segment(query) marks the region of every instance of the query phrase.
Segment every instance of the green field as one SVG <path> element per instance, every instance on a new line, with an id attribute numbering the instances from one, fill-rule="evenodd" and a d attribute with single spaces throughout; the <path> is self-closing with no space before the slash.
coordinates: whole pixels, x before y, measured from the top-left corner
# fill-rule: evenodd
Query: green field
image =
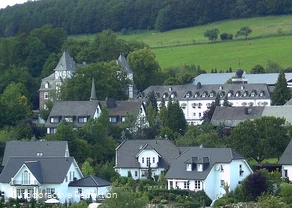
<path id="1" fill-rule="evenodd" d="M 212 69 L 225 70 L 230 67 L 233 69 L 238 69 L 240 60 L 242 69 L 249 71 L 255 65 L 260 64 L 265 67 L 269 60 L 277 63 L 284 68 L 292 66 L 290 45 L 292 45 L 292 15 L 287 16 L 274 16 L 223 21 L 201 26 L 189 28 L 174 30 L 162 33 L 155 31 L 142 31 L 126 35 L 117 34 L 119 39 L 130 40 L 137 40 L 142 41 L 148 44 L 156 55 L 158 61 L 162 69 L 183 64 L 192 64 L 199 65 L 204 69 L 208 71 Z M 253 31 L 248 41 L 240 41 L 235 38 L 233 41 L 225 42 L 218 42 L 210 44 L 203 34 L 208 29 L 218 28 L 221 33 L 231 33 L 235 36 L 237 30 L 245 26 L 250 27 Z M 78 36 L 75 38 L 84 39 L 93 39 L 94 35 Z M 264 36 L 266 38 L 255 39 L 260 36 Z M 275 37 L 266 37 L 267 36 L 275 36 L 277 35 L 283 35 Z M 175 46 L 177 45 L 186 45 L 184 46 Z M 283 34 L 291 34 L 284 36 Z"/>

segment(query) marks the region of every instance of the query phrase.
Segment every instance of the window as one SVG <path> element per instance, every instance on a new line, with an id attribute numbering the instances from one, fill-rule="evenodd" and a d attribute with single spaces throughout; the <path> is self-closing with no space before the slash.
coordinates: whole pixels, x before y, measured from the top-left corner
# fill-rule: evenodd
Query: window
<path id="1" fill-rule="evenodd" d="M 192 171 L 192 164 L 186 164 L 186 171 Z"/>
<path id="2" fill-rule="evenodd" d="M 186 103 L 182 103 L 181 106 L 182 109 L 186 109 L 187 104 Z"/>
<path id="3" fill-rule="evenodd" d="M 44 92 L 44 99 L 47 100 L 49 98 L 48 93 L 49 92 Z"/>
<path id="4" fill-rule="evenodd" d="M 87 121 L 87 117 L 79 117 L 78 120 L 79 123 L 86 123 Z"/>
<path id="5" fill-rule="evenodd" d="M 50 134 L 55 134 L 57 130 L 56 128 L 50 128 Z"/>
<path id="6" fill-rule="evenodd" d="M 223 165 L 220 165 L 220 171 L 223 172 L 224 170 Z"/>
<path id="7" fill-rule="evenodd" d="M 242 165 L 239 165 L 239 175 L 242 176 L 244 171 L 242 169 Z"/>
<path id="8" fill-rule="evenodd" d="M 195 111 L 193 114 L 194 118 L 196 115 Z"/>
<path id="9" fill-rule="evenodd" d="M 144 157 L 142 157 L 142 163 L 144 163 Z"/>
<path id="10" fill-rule="evenodd" d="M 42 152 L 37 152 L 37 156 L 41 156 L 39 157 L 43 156 L 43 153 Z"/>
<path id="11" fill-rule="evenodd" d="M 153 163 L 155 163 L 155 157 L 153 157 Z"/>
<path id="12" fill-rule="evenodd" d="M 51 123 L 58 123 L 59 122 L 59 118 L 57 117 L 51 117 L 50 119 Z"/>
<path id="13" fill-rule="evenodd" d="M 195 189 L 197 189 L 201 190 L 201 181 L 195 181 Z"/>
<path id="14" fill-rule="evenodd" d="M 69 180 L 72 181 L 71 170 L 69 173 Z"/>
<path id="15" fill-rule="evenodd" d="M 184 184 L 184 189 L 189 189 L 189 184 L 190 182 L 189 181 L 185 181 Z"/>
<path id="16" fill-rule="evenodd" d="M 20 198 L 24 198 L 25 193 L 25 189 L 17 189 L 17 197 Z"/>
<path id="17" fill-rule="evenodd" d="M 110 122 L 115 123 L 117 122 L 117 118 L 115 117 L 110 117 L 109 120 Z"/>
<path id="18" fill-rule="evenodd" d="M 199 117 L 203 116 L 202 115 L 202 113 L 199 113 Z"/>
<path id="19" fill-rule="evenodd" d="M 135 177 L 139 176 L 138 175 L 138 171 L 135 171 Z"/>
<path id="20" fill-rule="evenodd" d="M 173 187 L 173 181 L 170 181 L 169 184 L 171 190 Z"/>
<path id="21" fill-rule="evenodd" d="M 197 171 L 203 171 L 203 164 L 197 164 Z"/>
<path id="22" fill-rule="evenodd" d="M 288 177 L 288 170 L 286 169 L 284 169 L 284 174 L 283 172 L 284 177 Z"/>
<path id="23" fill-rule="evenodd" d="M 23 176 L 23 182 L 22 183 L 26 185 L 29 184 L 29 175 L 28 171 L 24 171 Z"/>
<path id="24" fill-rule="evenodd" d="M 63 119 L 67 122 L 71 122 L 69 123 L 73 122 L 73 118 L 71 117 L 66 117 Z"/>
<path id="25" fill-rule="evenodd" d="M 196 108 L 197 104 L 196 103 L 192 103 L 192 107 L 195 108 Z"/>
<path id="26" fill-rule="evenodd" d="M 150 166 L 150 157 L 147 157 L 147 164 L 146 162 L 147 166 Z"/>
<path id="27" fill-rule="evenodd" d="M 27 198 L 33 198 L 34 196 L 34 189 L 28 189 L 28 193 Z"/>
<path id="28" fill-rule="evenodd" d="M 124 115 L 122 118 L 121 116 L 121 121 L 124 122 L 126 121 L 126 117 Z"/>
<path id="29" fill-rule="evenodd" d="M 224 180 L 220 180 L 220 186 L 223 187 L 224 187 L 225 183 L 225 181 Z"/>
<path id="30" fill-rule="evenodd" d="M 50 86 L 49 82 L 46 82 L 45 84 L 45 88 L 49 88 Z"/>
<path id="31" fill-rule="evenodd" d="M 82 194 L 82 189 L 80 188 L 78 188 L 78 194 Z"/>
<path id="32" fill-rule="evenodd" d="M 55 193 L 55 188 L 47 188 L 46 190 L 47 194 L 50 194 L 48 195 L 53 194 Z M 52 198 L 52 196 L 48 196 L 48 198 Z"/>

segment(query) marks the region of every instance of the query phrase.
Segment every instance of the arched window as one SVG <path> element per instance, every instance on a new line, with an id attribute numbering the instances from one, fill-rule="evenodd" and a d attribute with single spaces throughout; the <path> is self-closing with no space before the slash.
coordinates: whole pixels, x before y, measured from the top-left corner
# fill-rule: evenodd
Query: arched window
<path id="1" fill-rule="evenodd" d="M 27 170 L 26 169 L 23 173 L 23 184 L 29 184 L 29 175 Z"/>
<path id="2" fill-rule="evenodd" d="M 46 82 L 45 84 L 45 88 L 50 88 L 50 86 L 49 82 Z"/>

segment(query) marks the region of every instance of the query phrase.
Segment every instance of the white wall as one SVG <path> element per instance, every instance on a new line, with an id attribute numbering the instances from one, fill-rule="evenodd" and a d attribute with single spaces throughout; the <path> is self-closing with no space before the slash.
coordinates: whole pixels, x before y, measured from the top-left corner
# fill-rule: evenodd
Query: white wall
<path id="1" fill-rule="evenodd" d="M 143 168 L 148 168 L 147 163 L 147 158 L 150 158 L 150 163 L 151 163 L 150 167 L 152 168 L 156 168 L 158 167 L 159 157 L 158 153 L 156 151 L 152 150 L 144 150 L 139 154 L 138 159 L 139 164 L 140 162 L 140 167 Z M 144 158 L 144 162 L 143 164 L 142 158 Z M 155 161 L 153 164 L 153 160 Z"/>

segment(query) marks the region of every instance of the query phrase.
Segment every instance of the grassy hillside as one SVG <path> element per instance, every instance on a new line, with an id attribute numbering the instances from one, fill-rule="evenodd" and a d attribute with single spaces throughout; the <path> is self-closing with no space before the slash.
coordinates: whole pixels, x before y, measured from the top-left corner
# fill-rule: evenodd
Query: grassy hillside
<path id="1" fill-rule="evenodd" d="M 279 64 L 285 68 L 292 66 L 290 55 L 292 51 L 289 47 L 292 43 L 292 14 L 288 16 L 277 16 L 242 19 L 218 22 L 207 25 L 197 27 L 175 30 L 162 33 L 155 31 L 147 31 L 134 34 L 124 35 L 118 34 L 118 38 L 126 40 L 136 40 L 143 41 L 150 46 L 156 55 L 161 68 L 176 66 L 183 64 L 192 64 L 199 65 L 204 69 L 209 71 L 213 68 L 225 70 L 231 66 L 233 70 L 237 68 L 241 59 L 241 67 L 248 71 L 255 65 L 260 64 L 265 67 L 270 60 Z M 235 37 L 236 31 L 245 26 L 250 27 L 253 31 L 250 36 L 251 40 L 245 41 L 234 40 L 229 42 L 218 42 L 210 44 L 203 34 L 208 29 L 218 28 L 221 33 L 232 33 Z M 93 35 L 87 36 L 79 36 L 79 38 L 93 39 Z M 274 36 L 282 34 L 291 34 L 286 36 L 268 37 L 266 36 Z M 265 38 L 257 39 L 252 39 L 261 36 L 265 36 Z M 176 46 L 174 47 L 167 47 L 169 46 Z"/>

